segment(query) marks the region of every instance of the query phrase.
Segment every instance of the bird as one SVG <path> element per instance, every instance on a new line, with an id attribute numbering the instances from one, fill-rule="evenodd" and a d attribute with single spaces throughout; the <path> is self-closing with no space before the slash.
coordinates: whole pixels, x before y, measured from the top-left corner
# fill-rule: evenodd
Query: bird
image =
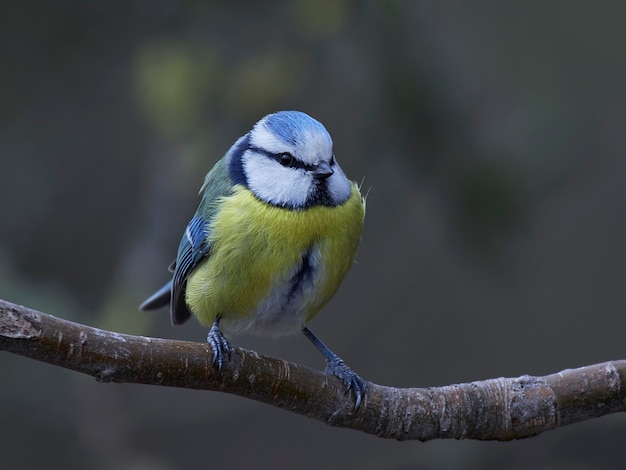
<path id="1" fill-rule="evenodd" d="M 172 325 L 180 325 L 193 316 L 209 329 L 207 340 L 212 350 L 212 363 L 220 375 L 225 358 L 230 358 L 232 348 L 226 336 L 247 332 L 275 337 L 301 331 L 327 360 L 325 372 L 341 379 L 347 393 L 354 392 L 354 410 L 358 410 L 366 392 L 365 381 L 315 335 L 307 325 L 335 293 L 353 263 L 361 239 L 365 213 L 365 201 L 357 184 L 346 177 L 335 157 L 332 138 L 322 123 L 300 111 L 279 111 L 263 117 L 245 135 L 241 136 L 207 174 L 200 190 L 201 202 L 186 228 L 179 245 L 176 259 L 170 266 L 171 280 L 139 306 L 143 312 L 169 306 Z"/>

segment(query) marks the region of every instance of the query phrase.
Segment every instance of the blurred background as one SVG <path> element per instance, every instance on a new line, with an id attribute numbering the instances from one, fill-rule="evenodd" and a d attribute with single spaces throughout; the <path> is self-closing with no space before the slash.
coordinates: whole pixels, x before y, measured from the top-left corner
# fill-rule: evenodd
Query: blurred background
<path id="1" fill-rule="evenodd" d="M 136 306 L 165 281 L 180 238 L 199 201 L 197 192 L 207 171 L 261 116 L 280 109 L 301 109 L 324 123 L 334 138 L 336 155 L 345 172 L 368 192 L 366 225 L 357 261 L 337 295 L 311 326 L 364 379 L 391 386 L 434 386 L 503 376 L 538 375 L 625 357 L 626 205 L 625 3 L 547 1 L 512 2 L 295 0 L 291 2 L 137 1 L 31 1 L 0 4 L 0 297 L 61 317 L 125 333 L 203 341 L 207 332 L 194 321 L 172 329 L 166 312 L 142 313 Z M 326 425 L 233 395 L 135 385 L 99 384 L 89 377 L 8 354 L 0 354 L 0 453 L 5 468 L 174 469 L 223 466 L 231 468 L 537 468 L 614 468 L 626 452 L 626 418 L 617 414 L 560 429 L 530 439 L 507 443 L 466 441 L 396 442 Z M 233 344 L 323 369 L 322 356 L 301 336 L 275 340 L 243 336 Z"/>

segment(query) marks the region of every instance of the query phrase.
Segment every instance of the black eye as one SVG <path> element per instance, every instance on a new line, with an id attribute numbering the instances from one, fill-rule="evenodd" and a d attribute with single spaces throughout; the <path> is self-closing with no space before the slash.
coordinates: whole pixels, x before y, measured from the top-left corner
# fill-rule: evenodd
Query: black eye
<path id="1" fill-rule="evenodd" d="M 293 166 L 295 162 L 295 158 L 290 153 L 286 152 L 284 153 L 278 154 L 277 159 L 279 163 L 283 166 L 288 167 Z"/>

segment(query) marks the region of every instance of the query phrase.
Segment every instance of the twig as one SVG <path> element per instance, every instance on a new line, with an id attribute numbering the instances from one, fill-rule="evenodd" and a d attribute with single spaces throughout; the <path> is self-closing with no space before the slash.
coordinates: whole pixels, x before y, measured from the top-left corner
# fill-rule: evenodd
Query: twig
<path id="1" fill-rule="evenodd" d="M 509 440 L 532 436 L 548 430 L 588 419 L 626 410 L 625 387 L 626 361 L 613 361 L 565 371 L 542 377 L 497 378 L 476 382 L 429 388 L 397 388 L 368 383 L 366 396 L 358 412 L 353 413 L 353 397 L 345 395 L 342 383 L 334 377 L 304 366 L 234 347 L 231 360 L 226 362 L 219 377 L 211 363 L 212 354 L 208 344 L 161 339 L 115 333 L 79 324 L 0 300 L 0 349 L 90 375 L 102 382 L 127 382 L 219 391 L 243 396 L 326 422 L 330 425 L 352 428 L 386 438 L 428 440 L 442 438 L 493 440 Z"/>

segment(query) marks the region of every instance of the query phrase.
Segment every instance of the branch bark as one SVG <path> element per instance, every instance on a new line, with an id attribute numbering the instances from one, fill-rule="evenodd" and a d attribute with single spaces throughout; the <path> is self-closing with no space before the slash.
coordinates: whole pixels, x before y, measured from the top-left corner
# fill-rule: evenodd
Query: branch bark
<path id="1" fill-rule="evenodd" d="M 613 361 L 560 372 L 542 377 L 524 375 L 516 378 L 501 378 L 432 388 L 393 388 L 368 382 L 366 396 L 358 412 L 353 413 L 353 398 L 346 395 L 339 379 L 307 367 L 235 347 L 230 361 L 226 361 L 220 377 L 211 363 L 211 350 L 208 344 L 120 334 L 79 324 L 0 300 L 0 349 L 90 375 L 100 382 L 137 383 L 219 391 L 239 395 L 323 421 L 330 425 L 356 429 L 385 438 L 426 440 L 446 438 L 490 440 L 510 440 L 532 436 L 551 429 L 616 412 L 626 411 L 626 360 Z"/>

